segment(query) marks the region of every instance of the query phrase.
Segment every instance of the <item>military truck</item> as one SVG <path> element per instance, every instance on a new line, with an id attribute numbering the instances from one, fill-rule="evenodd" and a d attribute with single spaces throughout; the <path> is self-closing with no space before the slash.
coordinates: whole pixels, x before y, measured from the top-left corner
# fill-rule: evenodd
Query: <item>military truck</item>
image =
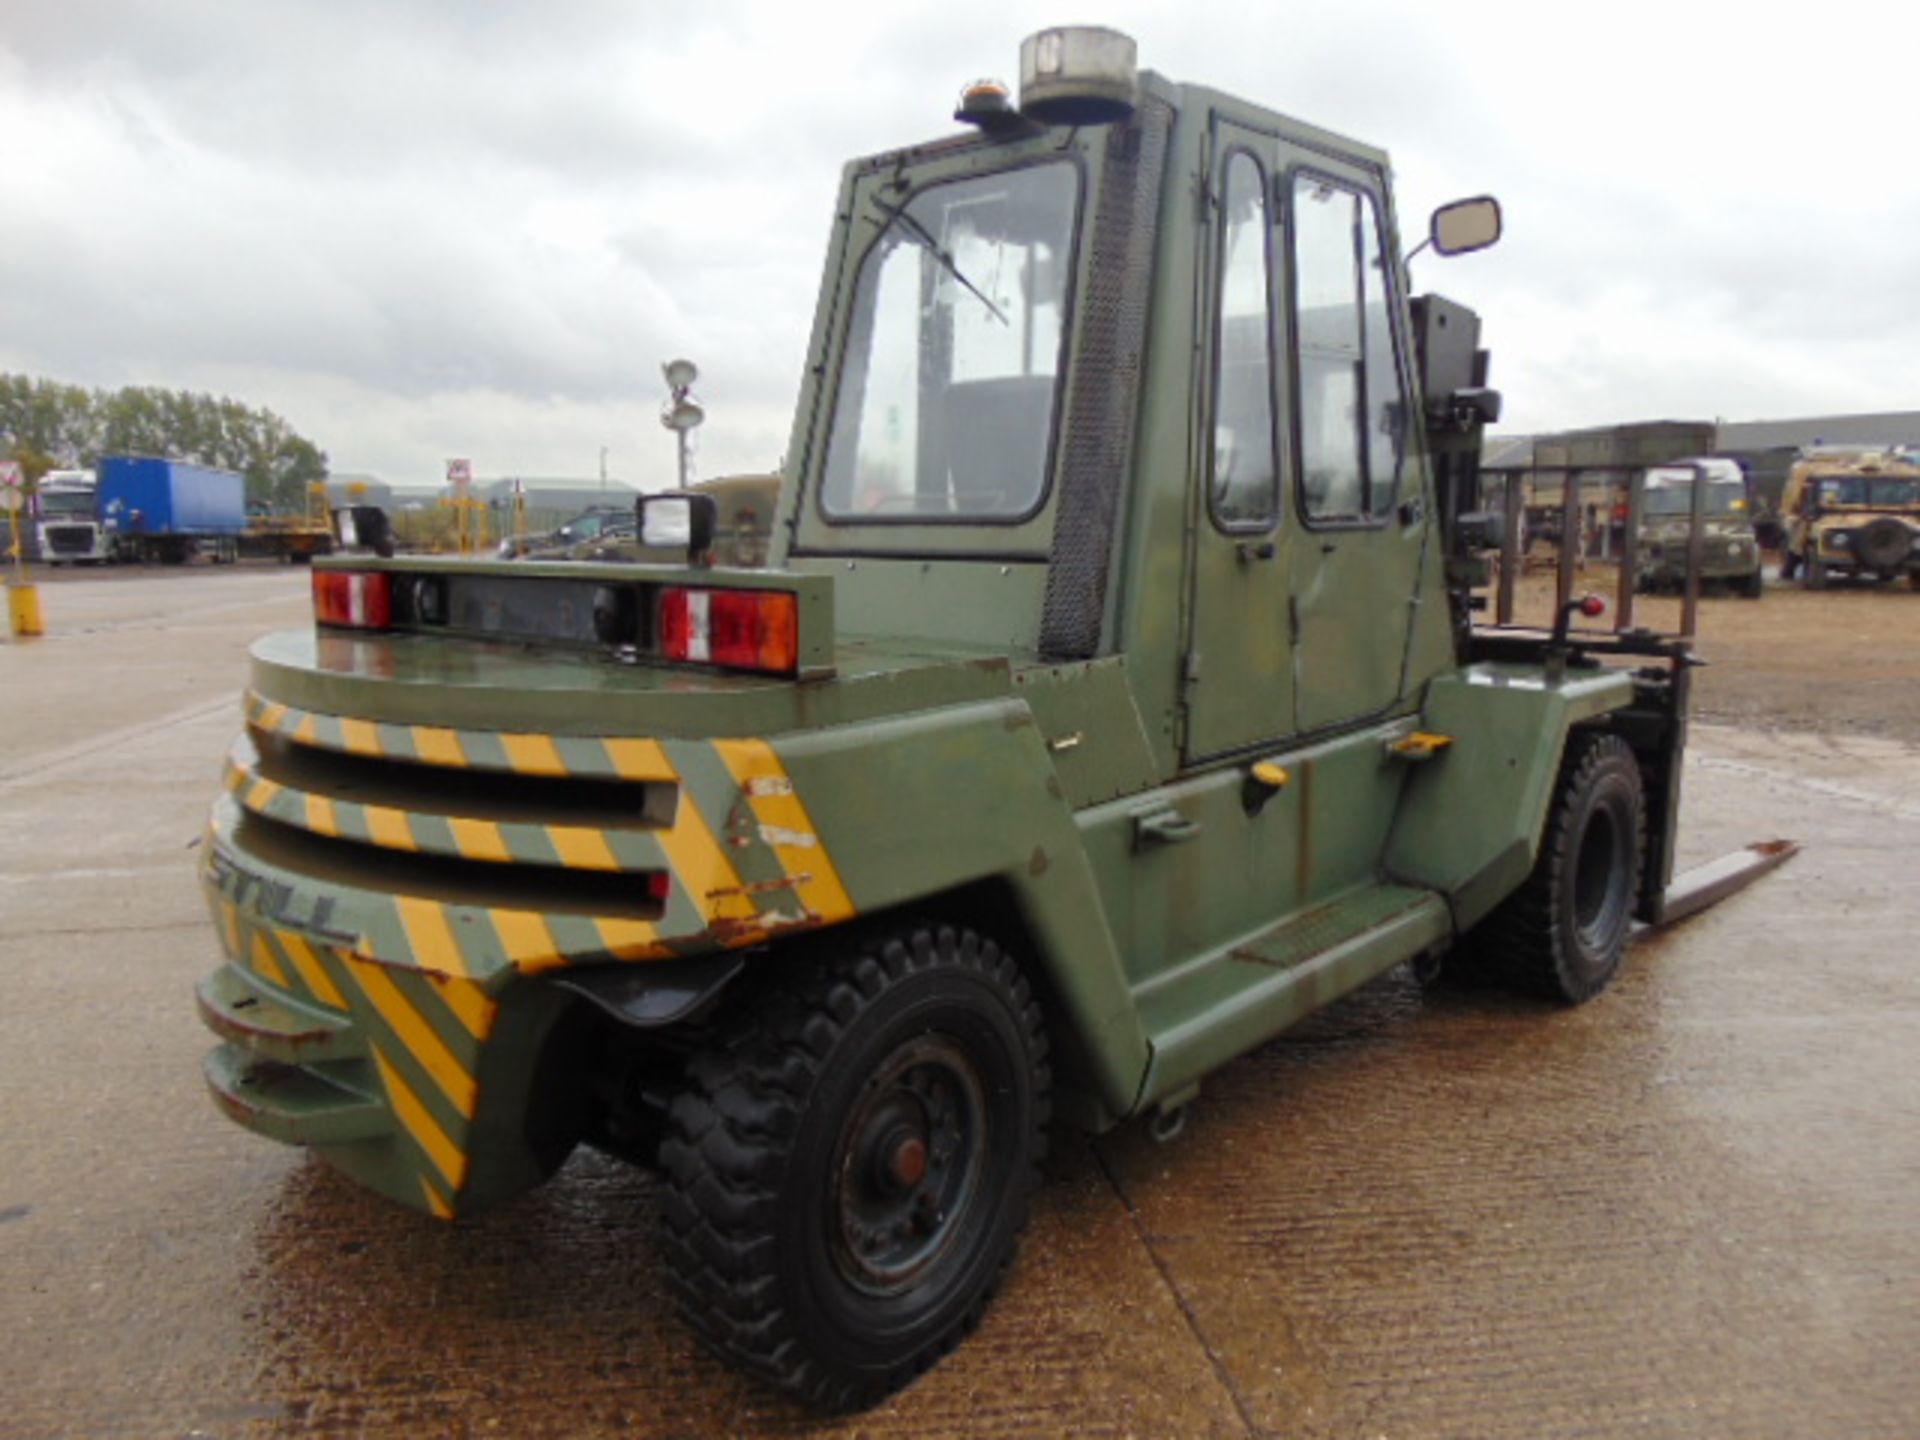
<path id="1" fill-rule="evenodd" d="M 1022 86 L 969 89 L 958 134 L 857 160 L 845 168 L 765 567 L 713 565 L 713 496 L 646 495 L 635 520 L 648 546 L 682 546 L 657 565 L 337 555 L 314 565 L 314 627 L 262 639 L 200 872 L 226 960 L 199 988 L 213 1098 L 242 1125 L 315 1151 L 368 1188 L 443 1219 L 498 1205 L 544 1179 L 582 1142 L 660 1168 L 660 1260 L 693 1329 L 744 1369 L 828 1409 L 868 1404 L 921 1374 L 974 1327 L 1015 1253 L 1052 1125 L 1175 1127 L 1207 1073 L 1394 966 L 1457 967 L 1563 1003 L 1589 1000 L 1615 976 L 1632 923 L 1667 914 L 1688 675 L 1684 642 L 1574 627 L 1594 607 L 1577 596 L 1546 630 L 1476 630 L 1473 586 L 1499 526 L 1475 508 L 1478 432 L 1497 409 L 1471 310 L 1427 295 L 1411 305 L 1385 153 L 1233 96 L 1135 69 L 1132 42 L 1107 30 L 1058 29 L 1022 45 Z M 1423 246 L 1455 254 L 1495 240 L 1499 207 L 1484 196 L 1436 211 Z"/>
<path id="2" fill-rule="evenodd" d="M 1920 465 L 1890 452 L 1814 455 L 1796 462 L 1789 472 L 1780 507 L 1785 531 L 1781 565 L 1783 579 L 1798 578 L 1805 589 L 1822 589 L 1833 575 L 1884 582 L 1905 574 L 1910 586 L 1920 590 Z"/>
<path id="3" fill-rule="evenodd" d="M 1701 541 L 1696 563 L 1700 580 L 1721 583 L 1740 594 L 1757 599 L 1763 594 L 1761 557 L 1747 481 L 1738 464 L 1730 459 L 1707 457 L 1679 461 L 1644 472 L 1637 576 L 1643 590 L 1680 590 L 1687 576 L 1693 513 L 1693 486 L 1701 487 Z"/>

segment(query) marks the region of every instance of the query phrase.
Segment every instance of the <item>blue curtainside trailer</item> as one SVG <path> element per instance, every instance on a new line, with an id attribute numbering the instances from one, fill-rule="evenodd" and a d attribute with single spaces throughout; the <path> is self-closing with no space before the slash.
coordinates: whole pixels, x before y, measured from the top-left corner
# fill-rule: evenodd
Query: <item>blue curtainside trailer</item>
<path id="1" fill-rule="evenodd" d="M 182 564 L 204 550 L 217 564 L 237 559 L 239 539 L 246 528 L 244 481 L 240 474 L 182 462 L 146 457 L 103 457 L 98 466 L 97 510 L 116 559 Z"/>

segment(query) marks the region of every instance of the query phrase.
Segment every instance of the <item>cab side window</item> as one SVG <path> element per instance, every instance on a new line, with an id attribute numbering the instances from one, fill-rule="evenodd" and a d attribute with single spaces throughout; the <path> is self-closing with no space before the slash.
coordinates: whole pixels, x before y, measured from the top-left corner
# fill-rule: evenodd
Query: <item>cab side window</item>
<path id="1" fill-rule="evenodd" d="M 1240 150 L 1231 155 L 1226 166 L 1220 244 L 1214 365 L 1215 406 L 1209 493 L 1213 516 L 1222 529 L 1269 529 L 1278 511 L 1272 349 L 1270 222 L 1264 170 L 1252 155 Z"/>
<path id="2" fill-rule="evenodd" d="M 1309 520 L 1357 520 L 1386 515 L 1393 507 L 1407 451 L 1407 416 L 1392 328 L 1389 279 L 1377 208 L 1371 194 L 1304 172 L 1294 181 L 1291 228 L 1294 268 L 1294 316 L 1299 348 L 1298 378 L 1302 503 Z"/>

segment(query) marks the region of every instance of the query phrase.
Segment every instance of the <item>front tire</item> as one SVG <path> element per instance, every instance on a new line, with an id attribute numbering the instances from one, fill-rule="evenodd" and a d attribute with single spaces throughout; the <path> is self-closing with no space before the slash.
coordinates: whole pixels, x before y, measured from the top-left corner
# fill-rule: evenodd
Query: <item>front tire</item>
<path id="1" fill-rule="evenodd" d="M 1574 1005 L 1591 998 L 1609 985 L 1622 963 L 1638 895 L 1644 839 L 1644 798 L 1640 770 L 1631 749 L 1617 735 L 1573 733 L 1534 869 L 1527 880 L 1483 921 L 1472 937 L 1476 969 L 1518 990 Z"/>
<path id="2" fill-rule="evenodd" d="M 689 1062 L 686 1087 L 671 1105 L 659 1158 L 664 1175 L 662 1248 L 680 1311 L 697 1333 L 735 1365 L 824 1409 L 841 1411 L 869 1406 L 924 1372 L 975 1327 L 1013 1256 L 1044 1155 L 1050 1081 L 1040 1010 L 1019 967 L 989 939 L 951 928 L 913 927 L 884 933 L 842 957 L 806 965 L 772 987 L 746 995 L 722 1022 L 712 1044 Z"/>

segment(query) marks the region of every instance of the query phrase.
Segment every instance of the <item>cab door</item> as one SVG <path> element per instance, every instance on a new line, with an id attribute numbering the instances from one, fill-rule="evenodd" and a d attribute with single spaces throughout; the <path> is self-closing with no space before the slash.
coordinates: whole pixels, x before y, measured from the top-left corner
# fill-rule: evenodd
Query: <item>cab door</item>
<path id="1" fill-rule="evenodd" d="M 1399 283 L 1381 176 L 1371 168 L 1314 155 L 1296 157 L 1283 183 L 1290 278 L 1288 316 L 1294 347 L 1293 442 L 1297 456 L 1289 569 L 1296 725 L 1303 732 L 1323 730 L 1389 710 L 1404 694 L 1405 661 L 1431 518 L 1424 499 L 1405 336 L 1401 333 Z"/>
<path id="2" fill-rule="evenodd" d="M 1185 749 L 1189 764 L 1290 735 L 1294 727 L 1294 668 L 1289 624 L 1284 505 L 1283 349 L 1276 343 L 1282 295 L 1274 202 L 1277 147 L 1274 138 L 1215 117 L 1210 150 L 1207 282 L 1203 289 L 1197 444 L 1192 448 L 1200 482 L 1196 487 L 1190 637 L 1186 660 L 1187 723 Z"/>

